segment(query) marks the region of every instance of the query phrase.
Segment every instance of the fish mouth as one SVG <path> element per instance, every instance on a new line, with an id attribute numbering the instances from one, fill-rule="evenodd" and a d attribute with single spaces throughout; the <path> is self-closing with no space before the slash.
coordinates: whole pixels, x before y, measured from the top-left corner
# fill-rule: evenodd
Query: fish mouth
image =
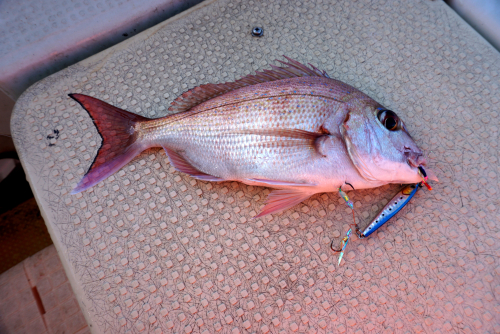
<path id="1" fill-rule="evenodd" d="M 439 180 L 434 172 L 426 167 L 427 163 L 426 159 L 424 155 L 421 151 L 417 152 L 407 147 L 405 147 L 403 152 L 406 158 L 406 161 L 409 166 L 414 169 L 416 173 L 426 181 L 428 179 L 434 181 L 439 182 Z"/>
<path id="2" fill-rule="evenodd" d="M 426 159 L 423 154 L 422 152 L 417 152 L 408 147 L 404 147 L 404 149 L 403 153 L 409 166 L 416 168 L 423 166 L 426 166 Z"/>

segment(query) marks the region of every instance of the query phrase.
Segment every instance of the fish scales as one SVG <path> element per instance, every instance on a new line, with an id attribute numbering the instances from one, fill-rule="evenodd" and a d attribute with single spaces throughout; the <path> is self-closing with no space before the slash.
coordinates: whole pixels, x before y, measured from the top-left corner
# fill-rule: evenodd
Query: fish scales
<path id="1" fill-rule="evenodd" d="M 159 119 L 147 119 L 120 109 L 94 98 L 79 94 L 69 94 L 88 111 L 104 141 L 94 162 L 73 193 L 87 189 L 117 171 L 142 151 L 150 147 L 163 147 L 175 169 L 206 181 L 238 181 L 251 185 L 267 186 L 280 189 L 272 192 L 259 216 L 283 210 L 297 204 L 318 192 L 331 192 L 343 187 L 348 183 L 357 189 L 375 187 L 389 183 L 419 183 L 418 168 L 426 164 L 423 154 L 406 130 L 404 123 L 398 116 L 355 88 L 331 78 L 323 71 L 305 66 L 288 58 L 284 68 L 274 67 L 231 83 L 202 85 L 184 93 L 172 103 L 170 109 L 179 112 Z"/>
<path id="2" fill-rule="evenodd" d="M 159 146 L 169 146 L 175 149 L 184 151 L 190 162 L 206 173 L 229 179 L 260 177 L 271 177 L 286 181 L 292 181 L 290 173 L 284 173 L 283 168 L 302 168 L 314 153 L 291 144 L 289 138 L 283 137 L 276 138 L 249 134 L 237 134 L 237 130 L 268 129 L 299 129 L 316 133 L 324 123 L 335 114 L 342 104 L 338 98 L 349 93 L 345 84 L 341 89 L 334 89 L 322 78 L 295 78 L 278 82 L 265 83 L 238 90 L 206 102 L 187 112 L 192 115 L 173 121 L 167 119 L 149 121 L 147 139 Z M 268 170 L 264 176 L 263 169 Z M 300 141 L 298 138 L 291 141 Z"/>

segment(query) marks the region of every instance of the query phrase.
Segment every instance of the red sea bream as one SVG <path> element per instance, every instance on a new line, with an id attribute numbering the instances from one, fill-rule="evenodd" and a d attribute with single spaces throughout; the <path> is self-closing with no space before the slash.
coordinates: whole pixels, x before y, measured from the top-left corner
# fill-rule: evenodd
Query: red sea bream
<path id="1" fill-rule="evenodd" d="M 94 161 L 87 173 L 72 192 L 77 193 L 89 188 L 116 172 L 144 150 L 153 147 L 163 147 L 173 166 L 178 170 L 203 181 L 238 181 L 246 184 L 276 188 L 269 196 L 260 216 L 287 209 L 305 200 L 316 193 L 337 191 L 341 187 L 345 190 L 377 187 L 390 183 L 417 183 L 421 181 L 417 168 L 426 164 L 423 153 L 408 133 L 403 122 L 398 116 L 355 88 L 336 80 L 314 67 L 310 68 L 288 58 L 283 68 L 272 66 L 273 70 L 265 70 L 231 83 L 201 85 L 183 94 L 174 101 L 169 110 L 177 113 L 157 119 L 149 119 L 125 111 L 92 97 L 79 94 L 70 94 L 91 116 L 102 138 L 102 144 Z M 435 179 L 434 175 L 427 171 L 431 179 Z"/>

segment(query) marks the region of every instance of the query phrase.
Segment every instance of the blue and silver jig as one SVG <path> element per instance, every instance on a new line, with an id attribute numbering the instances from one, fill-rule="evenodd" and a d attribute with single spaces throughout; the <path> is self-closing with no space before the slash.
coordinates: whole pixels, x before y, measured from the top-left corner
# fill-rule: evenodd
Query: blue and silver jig
<path id="1" fill-rule="evenodd" d="M 361 232 L 358 228 L 356 232 L 359 238 L 363 238 L 367 237 L 383 225 L 388 221 L 406 205 L 413 197 L 421 186 L 420 184 L 416 184 L 412 185 L 408 185 L 402 188 L 384 207 L 377 215 L 367 227 Z"/>
<path id="2" fill-rule="evenodd" d="M 357 235 L 360 239 L 368 237 L 370 235 L 388 221 L 405 206 L 414 196 L 423 183 L 431 190 L 432 188 L 425 182 L 426 176 L 425 174 L 421 173 L 422 179 L 421 183 L 404 186 L 383 208 L 366 228 L 362 231 L 360 230 L 355 221 L 354 210 L 353 211 L 353 219 L 354 221 L 347 233 L 345 237 L 341 239 L 340 249 L 335 249 L 333 246 L 333 240 L 330 246 L 333 251 L 340 253 L 338 261 L 339 266 L 342 259 L 348 242 L 352 233 L 352 227 L 353 225 Z M 339 187 L 339 193 L 349 207 L 353 210 L 353 204 L 345 192 Z"/>

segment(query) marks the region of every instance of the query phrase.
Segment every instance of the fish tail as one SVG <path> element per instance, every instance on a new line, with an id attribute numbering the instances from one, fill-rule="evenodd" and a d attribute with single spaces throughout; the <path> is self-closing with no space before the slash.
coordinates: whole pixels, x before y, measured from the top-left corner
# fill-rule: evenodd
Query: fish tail
<path id="1" fill-rule="evenodd" d="M 92 97 L 80 94 L 69 94 L 69 96 L 77 102 L 88 112 L 97 128 L 102 140 L 98 153 L 88 171 L 71 193 L 74 194 L 81 192 L 95 185 L 117 171 L 129 162 L 136 156 L 149 147 L 142 143 L 135 126 L 137 123 L 149 120 L 149 119 L 126 111 Z"/>

